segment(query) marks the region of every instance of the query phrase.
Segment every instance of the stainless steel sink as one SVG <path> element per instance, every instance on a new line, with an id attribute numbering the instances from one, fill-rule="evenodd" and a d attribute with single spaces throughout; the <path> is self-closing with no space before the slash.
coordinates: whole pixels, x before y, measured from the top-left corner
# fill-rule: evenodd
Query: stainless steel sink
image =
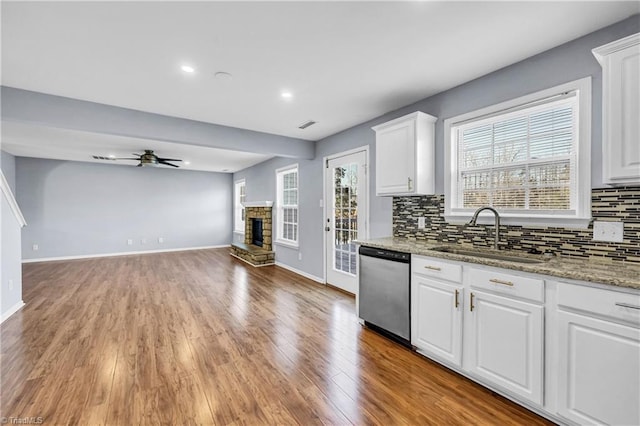
<path id="1" fill-rule="evenodd" d="M 431 250 L 473 257 L 477 257 L 519 263 L 533 264 L 544 263 L 549 259 L 521 256 L 513 252 L 509 253 L 503 253 L 479 249 L 463 249 L 451 247 L 436 247 Z"/>

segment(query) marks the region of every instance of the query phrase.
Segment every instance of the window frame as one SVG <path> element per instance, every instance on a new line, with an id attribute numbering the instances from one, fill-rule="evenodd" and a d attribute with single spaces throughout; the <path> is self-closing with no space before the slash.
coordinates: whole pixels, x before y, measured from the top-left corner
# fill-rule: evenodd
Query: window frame
<path id="1" fill-rule="evenodd" d="M 244 215 L 244 210 L 245 208 L 243 203 L 246 202 L 246 179 L 239 179 L 234 182 L 234 233 L 241 234 L 245 234 L 246 225 Z M 240 208 L 240 214 L 242 226 L 239 229 L 238 216 L 238 208 Z M 240 187 L 244 187 L 244 200 L 242 199 L 243 195 L 239 189 Z"/>
<path id="2" fill-rule="evenodd" d="M 556 226 L 574 228 L 588 228 L 591 218 L 591 77 L 586 77 L 500 103 L 444 120 L 444 134 L 445 156 L 444 170 L 445 184 L 445 207 L 444 216 L 448 223 L 467 223 L 476 209 L 463 209 L 458 206 L 458 178 L 459 174 L 457 130 L 472 123 L 481 123 L 482 121 L 511 114 L 518 110 L 531 109 L 537 105 L 553 102 L 552 98 L 562 96 L 570 92 L 576 92 L 577 104 L 575 129 L 575 161 L 571 163 L 575 177 L 575 185 L 573 189 L 573 201 L 575 209 L 573 214 L 525 209 L 517 212 L 498 209 L 503 223 L 508 225 L 541 226 Z M 486 224 L 493 223 L 493 217 L 481 215 L 478 222 Z"/>
<path id="3" fill-rule="evenodd" d="M 275 216 L 276 234 L 275 243 L 281 245 L 297 248 L 299 247 L 300 233 L 300 204 L 299 200 L 300 192 L 300 177 L 298 163 L 276 169 L 276 203 Z M 284 175 L 296 172 L 296 194 L 297 204 L 287 204 L 286 208 L 296 208 L 296 217 L 295 226 L 297 227 L 295 240 L 284 238 L 284 211 L 285 205 L 283 204 L 284 200 Z"/>

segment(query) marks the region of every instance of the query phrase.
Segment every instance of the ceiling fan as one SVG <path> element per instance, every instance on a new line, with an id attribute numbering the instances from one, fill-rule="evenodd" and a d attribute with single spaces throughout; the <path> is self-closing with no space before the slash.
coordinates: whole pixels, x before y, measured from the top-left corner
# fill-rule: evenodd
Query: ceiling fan
<path id="1" fill-rule="evenodd" d="M 131 154 L 138 157 L 136 158 L 118 158 L 99 156 L 91 156 L 95 159 L 100 160 L 132 160 L 139 161 L 138 167 L 142 167 L 146 166 L 157 167 L 161 165 L 165 165 L 177 168 L 180 166 L 170 163 L 170 161 L 183 161 L 179 159 L 161 158 L 154 154 L 153 150 L 144 150 L 144 154 L 137 154 L 135 153 Z"/>

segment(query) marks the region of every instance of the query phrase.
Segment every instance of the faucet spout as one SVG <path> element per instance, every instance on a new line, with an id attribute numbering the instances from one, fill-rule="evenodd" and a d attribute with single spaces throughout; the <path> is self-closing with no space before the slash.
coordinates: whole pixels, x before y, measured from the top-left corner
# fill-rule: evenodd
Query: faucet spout
<path id="1" fill-rule="evenodd" d="M 500 217 L 498 211 L 492 207 L 488 206 L 484 206 L 477 209 L 468 223 L 468 225 L 475 226 L 479 215 L 482 211 L 487 210 L 491 211 L 495 215 L 495 220 L 494 227 L 495 225 L 494 245 L 494 249 L 499 250 L 499 246 L 500 222 Z"/>

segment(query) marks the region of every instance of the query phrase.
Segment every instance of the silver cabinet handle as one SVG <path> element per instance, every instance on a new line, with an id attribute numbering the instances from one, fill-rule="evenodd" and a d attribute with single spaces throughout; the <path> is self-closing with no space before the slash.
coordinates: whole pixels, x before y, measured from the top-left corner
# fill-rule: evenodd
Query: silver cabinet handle
<path id="1" fill-rule="evenodd" d="M 425 270 L 426 269 L 437 271 L 441 271 L 441 268 L 439 267 L 431 266 L 427 265 L 429 266 L 424 266 Z"/>
<path id="2" fill-rule="evenodd" d="M 616 302 L 615 305 L 620 307 L 629 308 L 633 309 L 640 310 L 640 306 L 633 305 L 625 303 L 620 303 Z"/>

